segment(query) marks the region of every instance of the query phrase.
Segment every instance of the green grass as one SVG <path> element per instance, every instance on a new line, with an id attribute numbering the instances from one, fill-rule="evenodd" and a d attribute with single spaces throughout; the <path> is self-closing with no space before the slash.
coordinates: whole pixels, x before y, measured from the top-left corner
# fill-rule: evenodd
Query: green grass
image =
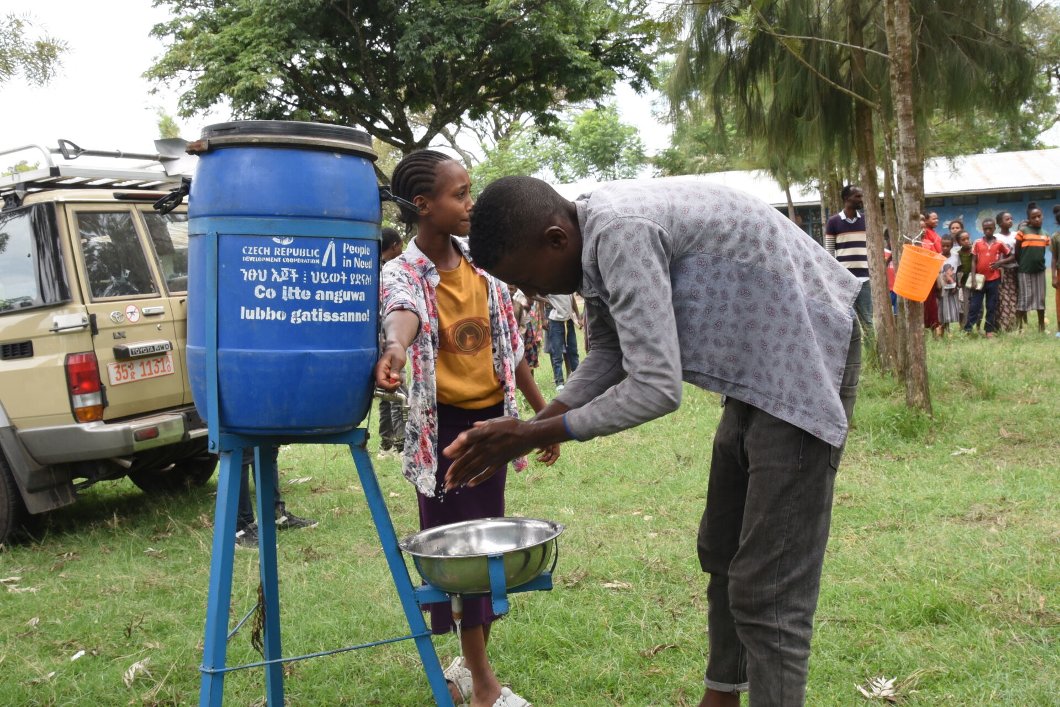
<path id="1" fill-rule="evenodd" d="M 1060 472 L 1060 340 L 1033 335 L 928 342 L 935 418 L 906 409 L 897 383 L 866 370 L 848 450 L 839 477 L 811 662 L 808 705 L 867 704 L 854 687 L 875 676 L 898 677 L 904 705 L 1058 705 L 1060 608 L 1058 476 Z M 703 505 L 713 430 L 721 413 L 716 396 L 690 388 L 678 413 L 622 435 L 566 446 L 560 464 L 509 477 L 509 512 L 564 522 L 555 591 L 514 596 L 512 613 L 496 627 L 490 653 L 501 678 L 538 705 L 695 705 L 701 695 L 705 648 L 706 577 L 697 568 L 694 536 Z M 0 550 L 0 578 L 22 577 L 0 593 L 0 704 L 25 705 L 191 704 L 197 700 L 213 509 L 212 484 L 195 496 L 150 500 L 124 481 L 95 487 L 77 504 L 35 523 L 33 539 Z M 340 447 L 287 447 L 280 456 L 283 489 L 292 511 L 321 520 L 317 528 L 280 534 L 279 554 L 285 654 L 295 655 L 400 635 L 406 631 L 352 462 Z M 425 705 L 431 696 L 411 642 L 296 663 L 287 671 L 286 694 L 294 705 Z M 399 535 L 416 530 L 415 495 L 391 459 L 376 468 Z M 256 553 L 237 552 L 233 620 L 243 615 L 256 596 Z M 231 674 L 225 683 L 229 705 L 260 704 L 264 684 L 259 670 Z M 229 664 L 256 659 L 245 630 L 230 643 Z M 149 672 L 126 688 L 121 676 L 134 662 L 147 659 Z M 440 655 L 454 655 L 455 639 L 435 640 Z"/>

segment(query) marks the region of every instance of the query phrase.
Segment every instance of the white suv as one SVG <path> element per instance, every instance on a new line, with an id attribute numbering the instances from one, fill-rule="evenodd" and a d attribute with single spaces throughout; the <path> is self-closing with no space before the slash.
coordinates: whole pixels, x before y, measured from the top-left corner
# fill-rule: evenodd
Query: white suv
<path id="1" fill-rule="evenodd" d="M 46 168 L 0 177 L 0 420 L 0 544 L 15 530 L 25 512 L 39 513 L 75 502 L 77 491 L 99 481 L 128 477 L 143 490 L 157 492 L 203 484 L 215 470 L 216 458 L 207 451 L 207 429 L 193 406 L 186 369 L 187 217 L 182 209 L 161 215 L 151 205 L 181 183 L 179 178 L 154 169 L 116 170 L 55 166 L 45 151 Z"/>

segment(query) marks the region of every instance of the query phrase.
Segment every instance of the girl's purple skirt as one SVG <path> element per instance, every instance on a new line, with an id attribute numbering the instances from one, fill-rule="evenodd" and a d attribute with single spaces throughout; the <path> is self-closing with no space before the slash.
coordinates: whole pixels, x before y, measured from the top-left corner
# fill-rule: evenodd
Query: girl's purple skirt
<path id="1" fill-rule="evenodd" d="M 452 462 L 441 452 L 462 432 L 472 427 L 475 422 L 504 416 L 503 402 L 480 410 L 471 410 L 443 404 L 437 404 L 438 434 L 438 466 L 436 476 L 436 497 L 430 498 L 418 493 L 420 528 L 426 529 L 457 522 L 505 515 L 504 494 L 507 466 L 482 484 L 472 488 L 463 487 L 443 494 L 444 477 Z M 490 624 L 498 617 L 493 613 L 489 597 L 464 599 L 462 627 L 468 628 Z M 434 634 L 446 634 L 454 629 L 450 603 L 427 604 L 431 617 L 431 627 Z"/>

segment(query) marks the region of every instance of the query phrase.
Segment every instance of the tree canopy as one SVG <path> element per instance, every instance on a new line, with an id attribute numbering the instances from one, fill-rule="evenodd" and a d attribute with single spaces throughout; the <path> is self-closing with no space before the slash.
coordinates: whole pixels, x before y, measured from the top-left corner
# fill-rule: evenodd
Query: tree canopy
<path id="1" fill-rule="evenodd" d="M 675 22 L 681 34 L 675 66 L 668 83 L 676 115 L 703 113 L 702 105 L 714 110 L 714 129 L 736 131 L 766 145 L 759 166 L 773 168 L 764 157 L 780 155 L 825 156 L 847 174 L 852 174 L 854 115 L 857 104 L 867 106 L 879 120 L 889 116 L 891 98 L 887 75 L 888 59 L 880 4 L 856 0 L 838 4 L 812 0 L 729 0 L 719 3 L 697 3 L 683 7 Z M 971 149 L 1017 149 L 1036 146 L 1029 134 L 1047 121 L 1048 83 L 1037 90 L 1032 85 L 1049 52 L 1036 29 L 1050 10 L 1023 0 L 913 0 L 911 10 L 917 30 L 914 85 L 907 87 L 914 95 L 918 121 L 928 154 L 950 155 Z M 1026 109 L 1032 95 L 1037 115 Z M 678 126 L 677 137 L 689 135 Z"/>
<path id="2" fill-rule="evenodd" d="M 588 178 L 611 180 L 635 177 L 646 160 L 644 148 L 636 127 L 622 122 L 615 105 L 608 105 L 584 111 L 571 120 L 566 139 L 557 142 L 551 156 L 551 169 L 558 179 L 566 181 Z"/>
<path id="3" fill-rule="evenodd" d="M 155 26 L 152 34 L 170 42 L 166 51 L 147 72 L 147 77 L 184 88 L 178 108 L 184 116 L 225 103 L 237 118 L 312 120 L 357 126 L 406 152 L 427 146 L 444 128 L 480 119 L 493 107 L 529 114 L 540 129 L 547 131 L 558 123 L 556 104 L 596 99 L 609 93 L 618 80 L 627 80 L 638 90 L 650 83 L 652 54 L 660 25 L 646 13 L 647 0 L 492 0 L 486 3 L 454 0 L 381 0 L 369 3 L 351 3 L 338 0 L 235 0 L 223 3 L 204 3 L 199 0 L 157 0 L 171 8 L 173 19 Z"/>
<path id="4" fill-rule="evenodd" d="M 604 105 L 573 113 L 558 126 L 556 135 L 545 135 L 533 125 L 514 126 L 508 122 L 509 131 L 491 145 L 486 139 L 479 142 L 486 158 L 475 162 L 471 170 L 473 189 L 478 192 L 488 183 L 502 176 L 543 174 L 563 182 L 589 178 L 610 180 L 634 177 L 648 161 L 636 127 L 622 122 L 615 105 Z"/>
<path id="5" fill-rule="evenodd" d="M 31 19 L 13 14 L 0 15 L 0 86 L 20 73 L 30 84 L 43 85 L 51 79 L 61 64 L 62 55 L 67 49 L 67 43 L 44 34 L 33 34 L 34 25 Z"/>
<path id="6" fill-rule="evenodd" d="M 485 157 L 471 168 L 472 190 L 476 195 L 492 181 L 505 176 L 533 176 L 543 171 L 549 161 L 550 143 L 530 128 L 515 136 L 503 138 L 492 148 L 485 151 Z"/>

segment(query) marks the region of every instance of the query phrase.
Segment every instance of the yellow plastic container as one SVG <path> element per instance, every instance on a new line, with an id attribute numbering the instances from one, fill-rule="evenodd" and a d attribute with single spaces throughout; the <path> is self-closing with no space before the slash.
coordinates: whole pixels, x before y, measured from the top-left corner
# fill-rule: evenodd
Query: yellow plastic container
<path id="1" fill-rule="evenodd" d="M 942 255 L 932 250 L 910 244 L 903 247 L 893 289 L 896 294 L 908 300 L 919 302 L 925 302 L 940 272 L 945 259 Z"/>

